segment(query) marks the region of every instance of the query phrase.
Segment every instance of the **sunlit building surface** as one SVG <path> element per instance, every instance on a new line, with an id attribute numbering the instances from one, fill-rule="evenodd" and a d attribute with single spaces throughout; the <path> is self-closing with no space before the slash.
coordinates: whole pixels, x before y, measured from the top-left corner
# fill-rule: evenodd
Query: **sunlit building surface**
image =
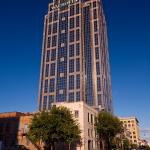
<path id="1" fill-rule="evenodd" d="M 130 141 L 131 143 L 139 145 L 140 138 L 139 127 L 139 122 L 137 118 L 135 117 L 123 117 L 119 119 L 122 121 L 120 122 L 122 122 L 124 127 L 129 131 L 130 131 L 131 135 L 130 133 Z"/>
<path id="2" fill-rule="evenodd" d="M 105 109 L 111 112 L 112 110 L 111 82 L 110 75 L 109 54 L 108 50 L 106 25 L 105 18 L 102 6 L 102 0 L 53 0 L 53 2 L 49 4 L 48 11 L 47 15 L 45 15 L 44 27 L 43 40 L 42 55 L 40 76 L 39 99 L 39 110 L 51 110 L 51 103 L 66 102 L 76 102 L 83 101 L 87 104 L 95 108 L 100 109 Z"/>

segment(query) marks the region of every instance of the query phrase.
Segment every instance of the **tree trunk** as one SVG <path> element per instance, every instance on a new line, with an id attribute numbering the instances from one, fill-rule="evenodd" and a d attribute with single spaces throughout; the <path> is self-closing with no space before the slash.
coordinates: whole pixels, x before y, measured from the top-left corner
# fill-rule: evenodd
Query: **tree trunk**
<path id="1" fill-rule="evenodd" d="M 70 142 L 69 144 L 69 150 L 70 150 Z"/>
<path id="2" fill-rule="evenodd" d="M 111 150 L 110 142 L 109 138 L 106 138 L 105 141 L 105 147 L 104 145 L 105 149 L 106 150 Z"/>

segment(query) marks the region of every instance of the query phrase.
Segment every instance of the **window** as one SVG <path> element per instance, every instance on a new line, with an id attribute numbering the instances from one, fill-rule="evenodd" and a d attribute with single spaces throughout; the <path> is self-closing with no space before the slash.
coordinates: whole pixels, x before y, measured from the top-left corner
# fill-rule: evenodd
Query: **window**
<path id="1" fill-rule="evenodd" d="M 90 138 L 90 129 L 88 129 L 88 135 Z"/>
<path id="2" fill-rule="evenodd" d="M 80 101 L 80 92 L 76 92 L 76 101 Z"/>
<path id="3" fill-rule="evenodd" d="M 97 75 L 100 75 L 100 66 L 99 62 L 96 62 L 96 69 Z"/>
<path id="4" fill-rule="evenodd" d="M 78 42 L 76 45 L 76 55 L 79 56 L 80 54 L 80 44 Z"/>
<path id="5" fill-rule="evenodd" d="M 51 105 L 54 101 L 54 95 L 50 95 L 49 98 L 48 107 L 49 111 L 51 109 Z"/>
<path id="6" fill-rule="evenodd" d="M 96 59 L 99 59 L 99 48 L 97 46 L 95 49 L 95 53 Z"/>
<path id="7" fill-rule="evenodd" d="M 80 39 L 80 30 L 78 28 L 76 31 L 76 41 L 79 41 Z"/>
<path id="8" fill-rule="evenodd" d="M 46 61 L 47 62 L 51 61 L 50 60 L 50 50 L 47 50 Z"/>
<path id="9" fill-rule="evenodd" d="M 88 112 L 88 122 L 90 122 L 90 114 Z"/>
<path id="10" fill-rule="evenodd" d="M 51 65 L 50 72 L 50 76 L 55 76 L 55 63 L 52 63 Z"/>
<path id="11" fill-rule="evenodd" d="M 77 4 L 76 7 L 76 14 L 79 14 L 80 10 L 79 9 L 79 4 Z"/>
<path id="12" fill-rule="evenodd" d="M 93 115 L 91 113 L 91 122 L 93 125 Z"/>
<path id="13" fill-rule="evenodd" d="M 93 14 L 94 12 L 94 19 L 97 19 L 97 12 L 95 8 Z"/>
<path id="14" fill-rule="evenodd" d="M 49 16 L 49 23 L 53 22 L 52 21 L 52 13 L 50 13 Z"/>
<path id="15" fill-rule="evenodd" d="M 69 57 L 73 57 L 74 55 L 74 44 L 70 45 Z"/>
<path id="16" fill-rule="evenodd" d="M 79 24 L 80 20 L 79 22 L 79 16 L 77 16 L 76 19 L 76 27 L 79 27 L 80 22 Z"/>
<path id="17" fill-rule="evenodd" d="M 51 41 L 49 36 L 48 39 L 47 48 L 50 48 L 50 43 Z"/>
<path id="18" fill-rule="evenodd" d="M 79 73 L 76 77 L 76 88 L 79 89 L 80 89 L 80 77 Z"/>
<path id="19" fill-rule="evenodd" d="M 70 29 L 74 28 L 74 18 L 71 18 L 70 21 Z"/>
<path id="20" fill-rule="evenodd" d="M 73 102 L 74 100 L 74 93 L 69 93 L 69 102 Z"/>
<path id="21" fill-rule="evenodd" d="M 50 91 L 51 93 L 54 92 L 55 83 L 55 79 L 50 79 Z"/>
<path id="22" fill-rule="evenodd" d="M 74 14 L 74 5 L 71 5 L 70 8 L 70 16 L 73 16 Z"/>
<path id="23" fill-rule="evenodd" d="M 77 58 L 76 61 L 76 70 L 77 72 L 80 71 L 80 58 Z"/>
<path id="24" fill-rule="evenodd" d="M 51 61 L 55 61 L 56 59 L 56 49 L 52 49 L 51 56 Z"/>
<path id="25" fill-rule="evenodd" d="M 43 105 L 43 110 L 46 110 L 47 104 L 47 96 L 44 96 Z"/>
<path id="26" fill-rule="evenodd" d="M 44 93 L 47 93 L 48 91 L 48 80 L 45 80 L 45 81 Z"/>
<path id="27" fill-rule="evenodd" d="M 74 60 L 73 59 L 69 61 L 69 73 L 73 73 L 74 71 Z"/>
<path id="28" fill-rule="evenodd" d="M 96 6 L 96 2 L 97 1 L 93 2 L 93 8 L 97 7 Z"/>
<path id="29" fill-rule="evenodd" d="M 53 21 L 56 21 L 58 18 L 58 11 L 54 11 L 54 16 Z"/>
<path id="30" fill-rule="evenodd" d="M 74 42 L 74 31 L 70 31 L 70 42 Z"/>
<path id="31" fill-rule="evenodd" d="M 79 118 L 79 111 L 77 110 L 75 110 L 75 118 Z"/>
<path id="32" fill-rule="evenodd" d="M 69 90 L 75 89 L 74 88 L 74 75 L 70 75 L 72 76 L 69 76 Z"/>
<path id="33" fill-rule="evenodd" d="M 51 33 L 51 23 L 48 28 L 48 35 L 52 34 Z"/>
<path id="34" fill-rule="evenodd" d="M 95 45 L 98 45 L 98 34 L 95 34 Z"/>
<path id="35" fill-rule="evenodd" d="M 57 23 L 54 23 L 53 26 L 53 33 L 57 33 Z"/>
<path id="36" fill-rule="evenodd" d="M 46 64 L 46 68 L 45 75 L 47 78 L 49 75 L 49 64 Z"/>
<path id="37" fill-rule="evenodd" d="M 97 32 L 98 28 L 97 30 L 97 21 L 94 21 L 94 32 Z"/>
<path id="38" fill-rule="evenodd" d="M 99 93 L 98 96 L 98 105 L 102 105 L 101 95 Z"/>
<path id="39" fill-rule="evenodd" d="M 101 84 L 100 77 L 98 77 L 97 80 L 97 91 L 101 91 Z"/>
<path id="40" fill-rule="evenodd" d="M 57 36 L 55 34 L 52 38 L 52 47 L 56 46 Z"/>
<path id="41" fill-rule="evenodd" d="M 28 131 L 28 124 L 24 124 L 24 133 L 27 133 Z"/>

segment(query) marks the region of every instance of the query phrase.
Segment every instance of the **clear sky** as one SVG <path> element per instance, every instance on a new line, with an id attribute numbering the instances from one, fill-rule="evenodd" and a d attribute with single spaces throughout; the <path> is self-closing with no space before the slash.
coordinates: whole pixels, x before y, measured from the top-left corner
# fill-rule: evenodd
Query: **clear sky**
<path id="1" fill-rule="evenodd" d="M 105 12 L 107 20 L 109 45 L 111 66 L 112 90 L 113 94 L 114 112 L 119 116 L 135 116 L 139 119 L 142 128 L 150 128 L 150 0 L 103 0 Z M 43 18 L 47 11 L 48 3 L 52 0 L 1 0 L 0 9 L 0 112 L 17 111 L 37 111 L 38 84 L 39 82 L 40 64 L 42 42 L 43 22 Z"/>

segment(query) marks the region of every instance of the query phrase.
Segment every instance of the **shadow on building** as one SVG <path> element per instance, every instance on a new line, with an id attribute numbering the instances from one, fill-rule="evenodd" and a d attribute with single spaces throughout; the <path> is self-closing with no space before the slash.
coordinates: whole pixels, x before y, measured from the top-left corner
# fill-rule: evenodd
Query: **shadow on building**
<path id="1" fill-rule="evenodd" d="M 23 145 L 22 147 L 17 146 L 18 144 L 18 140 L 17 135 L 18 137 L 18 130 L 19 128 L 20 116 L 23 114 L 19 112 L 12 112 L 10 113 L 0 113 L 0 150 L 14 150 L 21 149 L 19 150 L 23 149 Z"/>

